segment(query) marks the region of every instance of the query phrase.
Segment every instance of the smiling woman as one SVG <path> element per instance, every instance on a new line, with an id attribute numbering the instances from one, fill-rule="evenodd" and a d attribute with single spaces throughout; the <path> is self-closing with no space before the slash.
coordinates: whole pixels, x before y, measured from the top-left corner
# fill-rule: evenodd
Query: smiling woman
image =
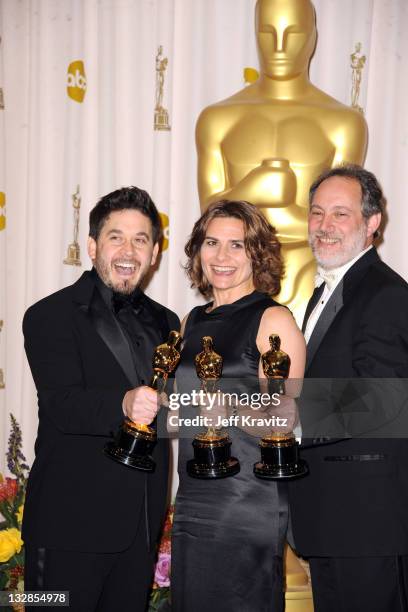
<path id="1" fill-rule="evenodd" d="M 205 239 L 201 247 L 201 262 L 203 273 L 212 287 L 213 294 L 217 295 L 221 292 L 228 292 L 228 301 L 234 301 L 234 297 L 242 292 L 249 293 L 254 290 L 251 261 L 245 250 L 244 233 L 244 223 L 239 219 L 230 217 L 226 218 L 213 218 L 208 225 Z"/>
<path id="2" fill-rule="evenodd" d="M 276 236 L 275 230 L 259 211 L 250 202 L 221 200 L 212 205 L 195 224 L 190 238 L 185 248 L 187 258 L 186 271 L 192 283 L 206 298 L 217 293 L 217 284 L 221 282 L 220 290 L 229 290 L 222 298 L 223 303 L 229 303 L 256 289 L 274 296 L 279 292 L 283 269 L 280 244 Z"/>
<path id="3" fill-rule="evenodd" d="M 282 558 L 287 518 L 286 484 L 256 479 L 253 474 L 253 465 L 258 459 L 259 424 L 247 421 L 256 416 L 252 406 L 238 401 L 231 414 L 222 401 L 213 408 L 210 416 L 227 427 L 234 453 L 241 461 L 240 471 L 228 478 L 204 480 L 191 478 L 186 469 L 186 461 L 192 457 L 191 438 L 179 436 L 179 489 L 177 494 L 173 530 L 172 557 L 172 612 L 206 612 L 210 610 L 263 610 L 267 612 L 280 612 L 283 608 L 283 585 Z M 262 387 L 258 379 L 264 377 L 260 361 L 261 354 L 269 349 L 269 335 L 274 332 L 280 336 L 283 350 L 291 356 L 290 378 L 303 377 L 305 353 L 304 340 L 290 312 L 270 297 L 279 292 L 283 268 L 279 242 L 274 229 L 257 208 L 248 202 L 223 200 L 212 204 L 196 223 L 185 249 L 188 259 L 186 269 L 193 286 L 212 301 L 191 311 L 183 323 L 184 348 L 176 376 L 179 390 L 190 392 L 196 378 L 193 359 L 202 349 L 201 343 L 203 336 L 212 336 L 215 349 L 223 359 L 221 386 L 223 391 L 234 392 Z M 275 408 L 270 404 L 261 415 L 271 420 Z M 200 417 L 210 415 L 204 405 Z M 229 393 L 220 394 L 224 400 Z"/>

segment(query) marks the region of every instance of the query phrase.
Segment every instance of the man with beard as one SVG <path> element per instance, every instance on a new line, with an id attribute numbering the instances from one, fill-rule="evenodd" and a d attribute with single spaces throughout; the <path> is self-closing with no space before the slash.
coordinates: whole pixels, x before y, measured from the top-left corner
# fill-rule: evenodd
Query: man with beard
<path id="1" fill-rule="evenodd" d="M 301 403 L 302 455 L 309 465 L 309 475 L 290 484 L 291 513 L 294 541 L 297 551 L 310 562 L 315 612 L 392 612 L 407 610 L 408 560 L 408 477 L 407 473 L 408 447 L 406 427 L 398 430 L 396 423 L 403 423 L 407 396 L 403 379 L 408 378 L 408 284 L 381 260 L 374 246 L 384 207 L 384 197 L 375 176 L 359 166 L 347 165 L 326 172 L 315 181 L 310 190 L 309 241 L 318 265 L 317 286 L 306 310 L 303 329 L 307 343 L 306 377 L 325 381 L 305 380 L 306 390 Z M 322 383 L 326 393 L 318 397 L 316 390 Z M 398 391 L 403 399 L 398 405 Z"/>
<path id="2" fill-rule="evenodd" d="M 91 211 L 88 250 L 94 269 L 84 273 L 76 283 L 42 300 L 27 310 L 23 324 L 26 352 L 38 393 L 39 423 L 35 460 L 29 478 L 23 525 L 23 536 L 26 548 L 25 590 L 70 591 L 70 610 L 81 612 L 144 611 L 152 578 L 155 546 L 164 512 L 167 492 L 168 450 L 167 441 L 159 440 L 154 452 L 156 471 L 148 474 L 115 462 L 103 454 L 104 446 L 118 429 L 125 415 L 137 423 L 150 424 L 155 418 L 159 405 L 157 392 L 147 386 L 151 373 L 151 359 L 155 347 L 166 340 L 170 329 L 179 329 L 179 320 L 175 314 L 147 297 L 140 288 L 140 283 L 154 264 L 158 255 L 161 230 L 159 214 L 149 195 L 141 189 L 131 187 L 117 190 L 103 197 Z"/>

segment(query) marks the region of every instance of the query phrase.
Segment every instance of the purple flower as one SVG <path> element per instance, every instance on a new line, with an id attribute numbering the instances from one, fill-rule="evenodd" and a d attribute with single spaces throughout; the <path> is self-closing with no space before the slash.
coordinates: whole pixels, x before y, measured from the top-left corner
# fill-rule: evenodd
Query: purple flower
<path id="1" fill-rule="evenodd" d="M 21 449 L 22 447 L 22 436 L 21 429 L 17 421 L 12 414 L 10 414 L 11 424 L 11 431 L 8 442 L 7 461 L 9 471 L 16 477 L 19 484 L 24 487 L 28 477 L 29 466 L 25 463 L 26 461 Z"/>
<path id="2" fill-rule="evenodd" d="M 159 587 L 168 587 L 170 584 L 170 566 L 171 556 L 169 553 L 165 553 L 159 552 L 158 559 L 155 568 L 155 573 L 154 580 Z"/>

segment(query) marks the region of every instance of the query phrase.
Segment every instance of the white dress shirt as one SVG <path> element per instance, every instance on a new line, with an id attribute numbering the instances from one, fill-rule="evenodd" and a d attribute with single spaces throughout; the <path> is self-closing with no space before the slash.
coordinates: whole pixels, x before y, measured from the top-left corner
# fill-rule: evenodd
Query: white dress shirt
<path id="1" fill-rule="evenodd" d="M 307 344 L 318 320 L 325 306 L 336 288 L 343 278 L 346 273 L 354 264 L 361 257 L 372 248 L 371 243 L 366 249 L 359 253 L 356 257 L 349 261 L 341 267 L 329 270 L 324 270 L 320 267 L 318 267 L 315 282 L 315 286 L 318 287 L 325 281 L 326 283 L 322 296 L 309 316 L 304 334 L 304 336 Z"/>
<path id="2" fill-rule="evenodd" d="M 373 247 L 370 245 L 366 249 L 359 253 L 356 257 L 349 261 L 341 267 L 329 270 L 324 270 L 318 266 L 315 281 L 315 286 L 319 288 L 324 281 L 326 284 L 322 296 L 309 316 L 304 334 L 304 336 L 307 344 L 319 318 L 325 306 L 336 288 L 343 278 L 346 273 L 354 264 L 354 263 Z M 294 434 L 299 444 L 301 443 L 302 431 L 300 422 L 294 429 Z"/>

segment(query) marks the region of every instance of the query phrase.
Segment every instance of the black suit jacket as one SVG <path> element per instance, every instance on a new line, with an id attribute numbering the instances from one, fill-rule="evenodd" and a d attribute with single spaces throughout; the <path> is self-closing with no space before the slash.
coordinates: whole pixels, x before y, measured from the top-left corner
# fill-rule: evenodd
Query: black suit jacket
<path id="1" fill-rule="evenodd" d="M 334 380 L 327 381 L 328 397 L 313 407 L 306 399 L 301 402 L 302 442 L 302 455 L 309 465 L 309 475 L 290 484 L 290 498 L 293 532 L 296 548 L 303 556 L 376 556 L 408 553 L 408 448 L 406 420 L 407 401 L 388 405 L 386 394 L 368 393 L 369 400 L 365 400 L 362 393 L 346 400 L 350 382 Z M 362 379 L 355 383 L 358 391 L 362 383 L 372 386 L 368 379 L 374 379 L 380 390 L 379 378 L 408 378 L 408 284 L 382 261 L 373 247 L 349 269 L 327 304 L 309 340 L 305 378 Z M 348 411 L 347 400 L 351 406 L 366 401 L 366 407 L 372 411 L 366 419 L 363 411 L 355 417 Z M 395 431 L 396 418 L 402 422 L 401 438 L 388 438 L 380 432 Z M 333 406 L 336 386 L 343 393 L 340 412 Z M 369 422 L 374 418 L 373 401 L 379 404 L 378 422 Z M 315 385 L 313 381 L 306 380 L 306 389 Z"/>
<path id="2" fill-rule="evenodd" d="M 148 512 L 149 534 L 152 541 L 157 537 L 165 508 L 168 468 L 168 440 L 159 440 L 154 452 L 157 467 L 154 474 L 146 474 L 114 462 L 103 454 L 104 445 L 117 430 L 123 420 L 122 401 L 127 390 L 148 382 L 145 378 L 150 369 L 152 355 L 146 355 L 146 362 L 135 368 L 129 346 L 117 321 L 103 301 L 90 272 L 85 272 L 76 283 L 40 301 L 27 310 L 23 323 L 26 352 L 38 394 L 39 424 L 35 449 L 36 457 L 29 476 L 23 524 L 23 539 L 29 543 L 41 547 L 94 552 L 113 552 L 125 549 L 134 539 L 141 511 Z M 179 329 L 179 320 L 174 313 L 143 296 L 144 304 L 157 318 L 157 344 L 163 342 L 169 329 Z"/>

